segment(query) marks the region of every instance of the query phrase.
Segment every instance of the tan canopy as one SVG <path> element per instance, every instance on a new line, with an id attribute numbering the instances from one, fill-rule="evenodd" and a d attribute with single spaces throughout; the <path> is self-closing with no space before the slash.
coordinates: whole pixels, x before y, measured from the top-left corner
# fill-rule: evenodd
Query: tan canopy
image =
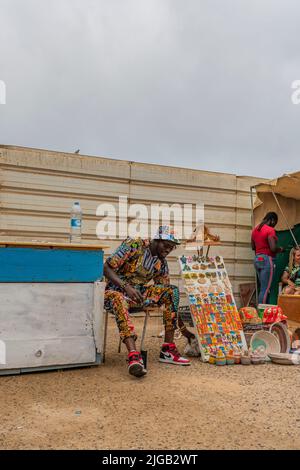
<path id="1" fill-rule="evenodd" d="M 256 199 L 254 203 L 254 224 L 257 225 L 263 218 L 266 213 L 272 211 L 278 213 L 278 223 L 275 230 L 285 230 L 289 228 L 277 204 L 276 198 L 291 228 L 300 223 L 300 172 L 293 173 L 286 174 L 276 179 L 266 181 L 266 182 L 257 184 L 254 188 L 256 191 Z"/>

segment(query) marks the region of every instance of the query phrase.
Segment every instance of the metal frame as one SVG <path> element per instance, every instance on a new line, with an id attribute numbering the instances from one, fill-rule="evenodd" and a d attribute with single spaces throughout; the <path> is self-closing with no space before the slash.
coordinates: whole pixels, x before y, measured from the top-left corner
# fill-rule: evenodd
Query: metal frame
<path id="1" fill-rule="evenodd" d="M 251 221 L 252 229 L 254 229 L 254 213 L 253 194 L 253 190 L 255 187 L 256 186 L 251 186 L 250 189 L 251 207 Z M 258 285 L 257 274 L 255 270 L 255 300 L 257 306 L 258 304 Z"/>
<path id="2" fill-rule="evenodd" d="M 26 373 L 39 372 L 55 370 L 68 369 L 97 366 L 104 363 L 104 354 L 96 353 L 96 358 L 94 362 L 90 363 L 80 363 L 63 365 L 59 365 L 36 367 L 21 368 L 13 369 L 4 369 L 0 370 L 0 376 L 9 375 L 14 375 Z"/>
<path id="3" fill-rule="evenodd" d="M 275 194 L 273 190 L 272 189 L 272 193 L 274 198 L 281 213 L 289 230 L 294 241 L 296 247 L 299 248 L 299 245 L 295 237 L 292 229 L 288 222 L 287 218 L 286 218 L 284 213 L 279 203 L 278 199 Z"/>
<path id="4" fill-rule="evenodd" d="M 159 310 L 162 314 L 163 312 L 162 307 L 160 306 L 154 307 L 156 306 L 152 306 L 150 307 L 146 307 L 141 310 L 142 313 L 142 310 L 145 314 L 144 322 L 140 345 L 140 350 L 144 349 L 143 348 L 147 327 L 149 317 L 151 316 L 151 312 Z M 105 325 L 105 330 L 104 349 L 103 353 L 105 358 L 105 351 L 106 343 L 107 331 L 108 317 L 109 311 L 106 311 L 105 316 L 106 316 Z M 122 341 L 120 337 L 119 342 L 118 349 L 118 353 L 122 352 L 121 351 L 121 349 Z"/>

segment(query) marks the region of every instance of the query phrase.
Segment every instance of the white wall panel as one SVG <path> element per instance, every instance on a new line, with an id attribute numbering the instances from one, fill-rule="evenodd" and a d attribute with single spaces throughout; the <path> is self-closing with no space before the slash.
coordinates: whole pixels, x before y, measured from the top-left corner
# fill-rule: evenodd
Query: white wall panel
<path id="1" fill-rule="evenodd" d="M 113 203 L 117 209 L 119 195 L 128 195 L 128 203 L 145 203 L 150 212 L 150 204 L 198 203 L 205 203 L 205 219 L 212 232 L 220 235 L 222 242 L 221 247 L 211 247 L 210 251 L 211 255 L 219 253 L 225 258 L 235 293 L 238 295 L 238 283 L 253 281 L 253 254 L 250 247 L 251 213 L 250 186 L 262 180 L 258 178 L 197 170 L 139 163 L 36 149 L 0 145 L 0 238 L 20 240 L 24 239 L 39 239 L 64 240 L 68 237 L 70 208 L 74 200 L 79 200 L 83 211 L 83 240 L 96 241 L 95 229 L 100 217 L 96 217 L 96 207 L 103 202 Z M 173 280 L 176 284 L 180 283 L 177 260 L 173 255 L 170 259 L 170 269 Z M 118 247 L 119 240 L 109 240 L 110 248 L 106 254 Z M 180 254 L 183 249 L 177 249 L 176 256 Z"/>

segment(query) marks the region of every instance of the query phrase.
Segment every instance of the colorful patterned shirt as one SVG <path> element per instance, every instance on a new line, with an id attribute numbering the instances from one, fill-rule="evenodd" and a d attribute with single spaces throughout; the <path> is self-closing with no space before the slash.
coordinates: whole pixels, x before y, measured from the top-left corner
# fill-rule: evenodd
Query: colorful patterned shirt
<path id="1" fill-rule="evenodd" d="M 290 271 L 288 266 L 283 270 L 289 274 L 289 278 L 290 280 L 298 285 L 300 285 L 300 266 L 298 265 L 294 265 L 290 273 Z"/>
<path id="2" fill-rule="evenodd" d="M 135 287 L 141 287 L 153 280 L 155 285 L 169 285 L 170 283 L 168 265 L 165 259 L 161 260 L 157 256 L 153 256 L 150 250 L 150 239 L 132 238 L 126 238 L 114 253 L 107 258 L 107 262 L 110 266 L 122 280 L 126 280 L 129 284 Z M 109 280 L 105 289 L 116 290 L 121 290 L 120 287 L 116 286 Z"/>

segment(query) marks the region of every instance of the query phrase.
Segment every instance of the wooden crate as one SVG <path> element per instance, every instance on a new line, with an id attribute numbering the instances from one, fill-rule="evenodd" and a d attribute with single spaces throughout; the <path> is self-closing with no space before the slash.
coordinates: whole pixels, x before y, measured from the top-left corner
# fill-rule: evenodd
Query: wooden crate
<path id="1" fill-rule="evenodd" d="M 103 362 L 104 346 L 104 331 L 103 300 L 105 283 L 98 282 L 94 283 L 0 283 L 0 323 L 1 327 L 0 338 L 2 349 L 0 356 L 0 374 L 16 373 L 53 368 L 57 369 L 62 368 L 96 364 Z"/>
<path id="2" fill-rule="evenodd" d="M 284 313 L 288 318 L 288 320 L 291 320 L 295 322 L 300 323 L 300 295 L 279 295 L 278 300 L 278 304 L 282 309 Z"/>
<path id="3" fill-rule="evenodd" d="M 103 304 L 105 283 L 99 281 L 103 274 L 103 246 L 82 244 L 33 242 L 19 242 L 1 241 L 0 247 L 0 374 L 17 373 L 54 368 L 65 368 L 103 363 L 104 349 L 104 321 Z"/>

